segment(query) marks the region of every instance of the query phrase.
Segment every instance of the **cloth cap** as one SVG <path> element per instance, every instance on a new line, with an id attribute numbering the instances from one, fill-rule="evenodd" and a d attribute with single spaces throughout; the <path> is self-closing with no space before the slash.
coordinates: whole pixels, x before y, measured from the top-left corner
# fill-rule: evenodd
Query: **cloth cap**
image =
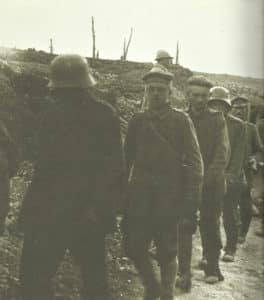
<path id="1" fill-rule="evenodd" d="M 174 75 L 167 70 L 167 69 L 159 67 L 158 65 L 155 65 L 150 71 L 143 76 L 143 80 L 145 83 L 154 82 L 160 82 L 168 84 L 171 82 L 174 76 Z"/>
<path id="2" fill-rule="evenodd" d="M 245 96 L 237 96 L 235 97 L 231 100 L 231 103 L 234 108 L 235 107 L 247 107 L 249 103 L 249 99 Z"/>

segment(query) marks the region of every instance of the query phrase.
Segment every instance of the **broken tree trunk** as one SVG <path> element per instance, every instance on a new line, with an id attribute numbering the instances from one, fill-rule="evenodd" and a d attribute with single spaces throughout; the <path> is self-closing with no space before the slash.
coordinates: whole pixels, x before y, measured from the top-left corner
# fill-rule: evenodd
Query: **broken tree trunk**
<path id="1" fill-rule="evenodd" d="M 175 63 L 177 64 L 175 65 L 179 65 L 179 42 L 177 41 L 176 57 Z"/>
<path id="2" fill-rule="evenodd" d="M 127 44 L 125 48 L 124 58 L 126 58 L 124 60 L 126 61 L 127 60 L 127 56 L 130 44 L 132 39 L 133 33 L 133 28 L 131 28 L 129 39 Z"/>
<path id="3" fill-rule="evenodd" d="M 96 51 L 95 38 L 96 40 L 95 33 L 94 22 L 94 18 L 92 15 L 92 30 L 93 44 L 93 50 L 92 57 L 95 58 L 96 58 Z"/>

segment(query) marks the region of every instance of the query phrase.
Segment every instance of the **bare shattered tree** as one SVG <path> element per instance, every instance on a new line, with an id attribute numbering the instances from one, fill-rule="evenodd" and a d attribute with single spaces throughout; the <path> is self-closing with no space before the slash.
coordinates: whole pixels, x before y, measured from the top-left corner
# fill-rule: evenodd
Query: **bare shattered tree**
<path id="1" fill-rule="evenodd" d="M 95 45 L 96 40 L 95 31 L 94 22 L 94 18 L 92 15 L 92 30 L 93 44 L 93 48 L 92 57 L 95 58 L 96 58 L 96 43 Z"/>
<path id="2" fill-rule="evenodd" d="M 131 42 L 133 34 L 133 28 L 131 28 L 129 39 L 127 43 L 126 42 L 126 38 L 124 39 L 123 50 L 123 55 L 121 56 L 121 60 L 124 61 L 128 60 L 127 59 L 127 56 L 128 52 Z"/>
<path id="3" fill-rule="evenodd" d="M 54 52 L 53 40 L 54 39 L 50 38 L 50 43 L 49 47 L 50 51 L 50 54 L 53 54 Z"/>
<path id="4" fill-rule="evenodd" d="M 179 65 L 179 43 L 177 40 L 176 53 L 176 57 L 175 61 L 176 65 Z"/>

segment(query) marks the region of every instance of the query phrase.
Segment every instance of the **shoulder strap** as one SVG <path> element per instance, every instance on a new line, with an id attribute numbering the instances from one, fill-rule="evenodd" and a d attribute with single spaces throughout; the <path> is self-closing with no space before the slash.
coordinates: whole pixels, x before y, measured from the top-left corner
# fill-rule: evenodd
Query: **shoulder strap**
<path id="1" fill-rule="evenodd" d="M 182 161 L 171 144 L 166 137 L 163 136 L 154 124 L 152 120 L 150 119 L 149 118 L 149 123 L 150 127 L 155 135 L 157 136 L 162 143 L 166 144 L 169 149 L 174 153 L 176 158 L 178 162 L 182 164 Z"/>

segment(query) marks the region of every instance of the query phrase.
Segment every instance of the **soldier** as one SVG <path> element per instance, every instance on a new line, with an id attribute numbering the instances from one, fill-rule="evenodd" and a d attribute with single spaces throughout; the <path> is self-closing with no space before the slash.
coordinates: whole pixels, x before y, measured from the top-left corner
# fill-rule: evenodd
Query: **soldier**
<path id="1" fill-rule="evenodd" d="M 162 67 L 160 68 L 164 68 L 164 72 L 165 71 L 171 67 L 173 58 L 167 51 L 163 50 L 158 50 L 156 56 L 155 60 L 157 61 L 157 65 L 158 64 Z"/>
<path id="2" fill-rule="evenodd" d="M 170 92 L 170 83 L 173 77 L 171 73 L 160 68 L 155 67 L 143 77 L 146 88 L 146 96 L 149 103 L 148 109 L 135 115 L 130 122 L 125 143 L 125 154 L 129 179 L 128 198 L 123 227 L 127 254 L 133 261 L 142 280 L 145 290 L 144 300 L 156 299 L 167 300 L 173 300 L 175 278 L 176 274 L 177 232 L 177 224 L 180 220 L 187 223 L 192 227 L 195 213 L 198 205 L 196 196 L 199 192 L 203 173 L 203 166 L 197 138 L 191 121 L 185 113 L 172 109 L 168 100 Z M 157 259 L 160 267 L 161 277 L 161 287 L 155 276 L 148 251 L 152 240 L 156 243 Z"/>
<path id="3" fill-rule="evenodd" d="M 261 145 L 261 141 L 255 125 L 249 122 L 250 110 L 250 104 L 248 98 L 243 96 L 236 96 L 231 100 L 232 106 L 232 114 L 246 122 L 246 141 L 244 163 L 244 171 L 245 175 L 242 187 L 241 186 L 242 190 L 240 200 L 240 218 L 241 224 L 238 241 L 240 243 L 244 243 L 247 235 L 252 217 L 252 204 L 250 192 L 252 187 L 252 183 L 250 163 L 256 154 L 263 152 L 263 146 Z"/>
<path id="4" fill-rule="evenodd" d="M 264 187 L 263 183 L 264 173 L 264 155 L 262 155 L 262 161 L 258 163 L 257 174 L 257 178 L 255 178 L 257 182 L 256 186 L 258 191 L 256 196 L 257 198 L 257 202 L 258 206 L 260 209 L 262 219 L 262 223 L 259 229 L 256 230 L 255 234 L 260 237 L 264 237 Z M 257 129 L 263 146 L 264 144 L 264 107 L 261 108 L 263 109 L 259 111 L 256 122 Z"/>
<path id="5" fill-rule="evenodd" d="M 0 119 L 0 237 L 4 231 L 4 226 L 6 217 L 9 210 L 9 182 L 10 178 L 14 175 L 17 169 L 17 159 L 18 159 L 16 146 L 6 127 Z"/>
<path id="6" fill-rule="evenodd" d="M 158 50 L 156 55 L 156 59 L 155 59 L 157 62 L 156 66 L 158 66 L 164 69 L 165 70 L 170 70 L 173 66 L 173 58 L 167 51 L 163 50 Z M 178 109 L 185 109 L 185 106 L 182 100 L 179 99 L 179 95 L 177 89 L 174 85 L 174 81 L 171 81 L 170 87 L 171 89 L 171 91 L 169 99 L 171 103 L 171 106 Z"/>
<path id="7" fill-rule="evenodd" d="M 155 60 L 158 62 L 153 66 L 163 70 L 165 72 L 169 72 L 169 71 L 173 65 L 172 62 L 173 57 L 166 51 L 164 50 L 159 50 L 158 49 Z M 174 107 L 178 109 L 183 109 L 184 105 L 180 99 L 179 101 L 179 96 L 177 90 L 174 85 L 172 80 L 170 84 L 170 92 L 169 99 L 168 99 L 170 102 L 172 107 Z M 141 106 L 142 110 L 147 109 L 148 103 L 146 99 L 146 96 L 144 96 Z"/>
<path id="8" fill-rule="evenodd" d="M 223 114 L 212 110 L 208 108 L 207 103 L 209 99 L 209 92 L 212 87 L 212 83 L 204 77 L 196 75 L 188 79 L 188 93 L 190 105 L 189 110 L 189 114 L 193 122 L 196 129 L 198 139 L 204 163 L 204 179 L 200 211 L 200 229 L 203 251 L 203 258 L 201 263 L 205 272 L 205 282 L 212 284 L 224 279 L 219 268 L 219 262 L 220 250 L 222 247 L 220 232 L 220 219 L 222 203 L 222 199 L 225 192 L 225 169 L 228 161 L 229 145 L 228 135 L 226 123 Z M 191 265 L 192 243 L 192 236 L 193 232 L 183 223 L 179 223 L 179 276 L 175 284 L 184 291 L 189 291 L 191 287 Z"/>
<path id="9" fill-rule="evenodd" d="M 92 76 L 87 61 L 79 55 L 60 55 L 53 60 L 50 68 L 51 72 L 49 86 L 56 101 L 44 117 L 40 134 L 39 151 L 33 179 L 29 187 L 22 206 L 19 223 L 25 235 L 20 266 L 20 275 L 22 299 L 29 300 L 48 300 L 52 298 L 51 281 L 67 248 L 79 264 L 83 281 L 81 293 L 84 299 L 108 300 L 105 259 L 105 235 L 113 230 L 115 226 L 115 208 L 120 192 L 122 177 L 122 161 L 120 127 L 119 121 L 111 108 L 103 103 L 99 103 L 92 95 L 91 90 L 95 82 Z"/>
<path id="10" fill-rule="evenodd" d="M 230 114 L 231 108 L 231 104 L 229 91 L 223 87 L 215 87 L 210 90 L 210 99 L 208 104 L 210 108 L 223 112 L 227 123 L 230 145 L 231 154 L 226 173 L 227 191 L 223 199 L 223 215 L 224 227 L 226 235 L 226 240 L 225 253 L 223 257 L 223 261 L 228 262 L 233 262 L 235 255 L 238 240 L 239 220 L 238 207 L 240 196 L 241 183 L 243 179 L 243 168 L 245 144 L 246 140 L 245 131 L 245 123 L 240 119 L 235 117 Z"/>

